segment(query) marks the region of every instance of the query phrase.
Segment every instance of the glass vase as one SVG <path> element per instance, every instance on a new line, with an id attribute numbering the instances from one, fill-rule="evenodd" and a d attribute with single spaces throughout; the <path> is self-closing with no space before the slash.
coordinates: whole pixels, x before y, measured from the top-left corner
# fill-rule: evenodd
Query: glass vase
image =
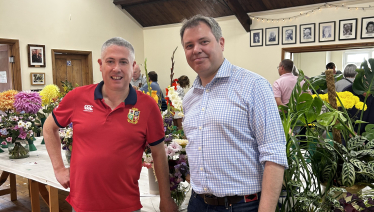
<path id="1" fill-rule="evenodd" d="M 171 191 L 171 196 L 174 201 L 176 204 L 178 208 L 178 211 L 181 211 L 186 209 L 186 208 L 183 204 L 186 198 L 186 194 L 188 193 L 190 189 L 190 185 L 186 182 L 182 182 L 184 183 L 180 183 L 180 185 L 173 191 Z M 188 185 L 183 185 L 186 184 Z"/>
<path id="2" fill-rule="evenodd" d="M 25 158 L 29 157 L 29 147 L 28 143 L 26 143 L 22 140 L 23 141 L 17 140 L 13 143 L 10 143 L 8 144 L 9 156 L 10 159 L 18 159 Z"/>
<path id="3" fill-rule="evenodd" d="M 66 151 L 65 149 L 65 156 L 68 163 L 70 164 L 71 156 L 71 151 L 67 149 Z"/>

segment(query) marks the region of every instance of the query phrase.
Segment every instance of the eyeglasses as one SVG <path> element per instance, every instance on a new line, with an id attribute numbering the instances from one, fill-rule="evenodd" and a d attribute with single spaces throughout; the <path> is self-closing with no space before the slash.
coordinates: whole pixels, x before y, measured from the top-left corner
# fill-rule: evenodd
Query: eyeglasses
<path id="1" fill-rule="evenodd" d="M 277 69 L 280 69 L 278 68 L 283 66 L 282 65 L 278 66 L 277 65 Z"/>

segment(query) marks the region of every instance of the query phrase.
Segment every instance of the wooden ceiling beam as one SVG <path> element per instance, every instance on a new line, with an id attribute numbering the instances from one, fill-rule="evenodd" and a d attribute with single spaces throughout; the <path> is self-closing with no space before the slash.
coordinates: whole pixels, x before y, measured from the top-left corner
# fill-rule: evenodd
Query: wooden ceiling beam
<path id="1" fill-rule="evenodd" d="M 161 1 L 163 0 L 113 0 L 113 3 L 116 5 L 121 5 L 122 7 L 133 6 L 142 4 L 156 2 Z"/>
<path id="2" fill-rule="evenodd" d="M 246 31 L 246 32 L 250 32 L 250 26 L 252 23 L 252 21 L 241 5 L 238 0 L 224 0 L 231 10 L 235 15 Z"/>

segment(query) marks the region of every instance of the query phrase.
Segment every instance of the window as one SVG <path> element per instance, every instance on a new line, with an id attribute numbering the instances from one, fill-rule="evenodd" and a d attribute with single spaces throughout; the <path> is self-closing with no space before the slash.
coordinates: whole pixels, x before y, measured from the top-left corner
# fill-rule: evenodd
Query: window
<path id="1" fill-rule="evenodd" d="M 361 64 L 365 59 L 374 58 L 374 49 L 364 49 L 362 50 L 350 50 L 344 51 L 343 56 L 343 71 L 347 64 L 354 64 L 359 68 Z"/>

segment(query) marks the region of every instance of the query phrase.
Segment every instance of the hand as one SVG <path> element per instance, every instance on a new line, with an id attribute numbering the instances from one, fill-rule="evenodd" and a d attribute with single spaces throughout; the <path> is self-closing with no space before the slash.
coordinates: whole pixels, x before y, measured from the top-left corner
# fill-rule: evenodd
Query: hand
<path id="1" fill-rule="evenodd" d="M 55 170 L 55 175 L 58 182 L 66 189 L 70 187 L 70 168 L 65 168 L 64 166 L 64 168 L 57 170 Z"/>
<path id="2" fill-rule="evenodd" d="M 138 90 L 138 87 L 136 86 L 131 86 L 136 90 Z"/>
<path id="3" fill-rule="evenodd" d="M 177 212 L 178 210 L 178 208 L 176 204 L 172 198 L 170 197 L 166 199 L 161 199 L 160 202 L 160 212 Z"/>

